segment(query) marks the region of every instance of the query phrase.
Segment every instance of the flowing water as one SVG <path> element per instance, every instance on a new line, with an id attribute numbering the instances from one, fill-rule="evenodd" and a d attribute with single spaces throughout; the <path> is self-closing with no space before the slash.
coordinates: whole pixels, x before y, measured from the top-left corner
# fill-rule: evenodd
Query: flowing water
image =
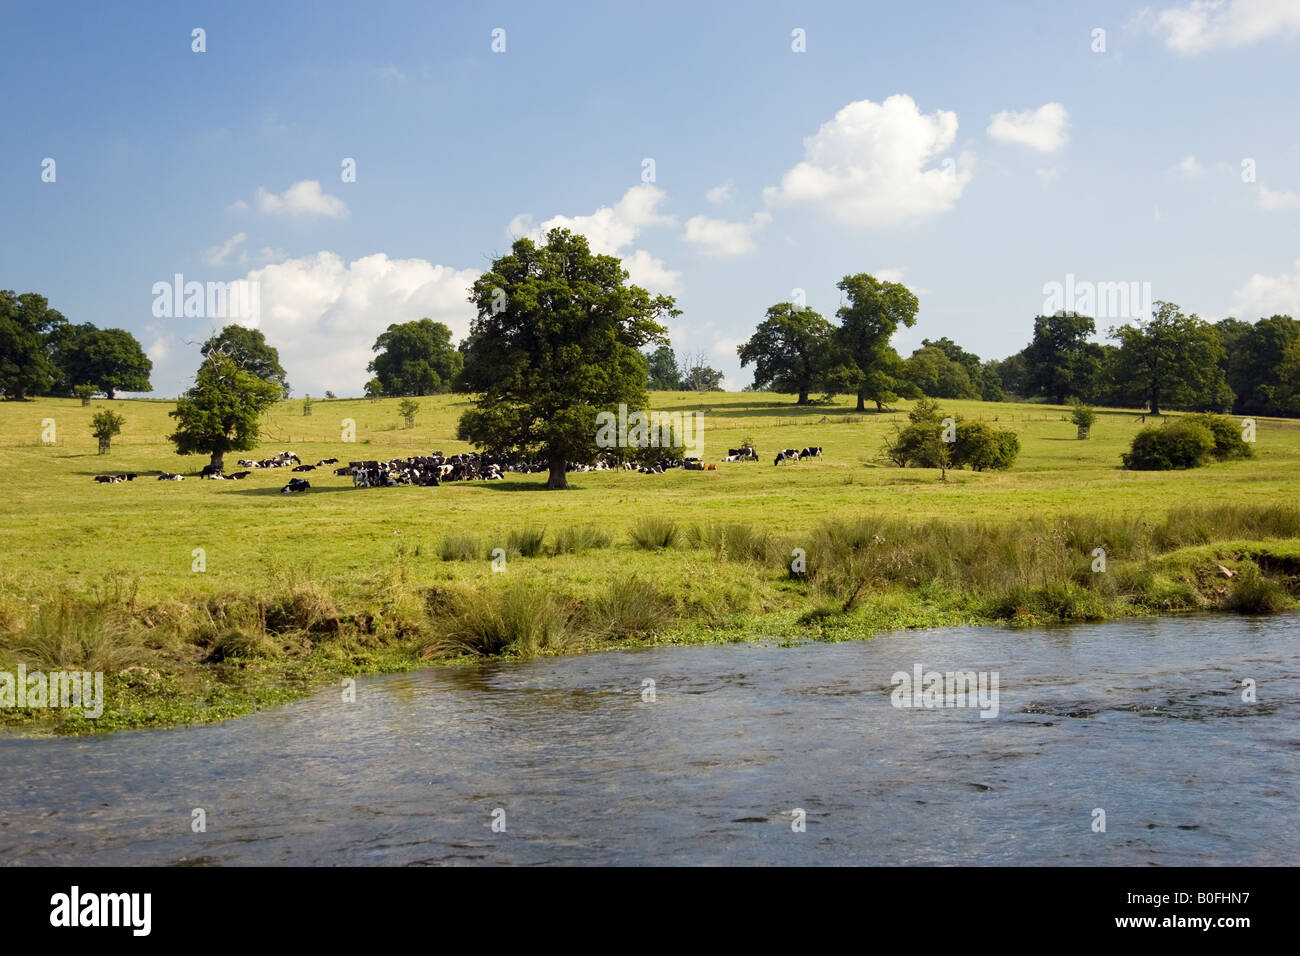
<path id="1" fill-rule="evenodd" d="M 335 688 L 279 709 L 213 726 L 76 739 L 0 739 L 0 860 L 7 864 L 561 864 L 634 863 L 927 864 L 1293 864 L 1300 855 L 1297 797 L 1300 789 L 1300 616 L 1261 619 L 1197 617 L 1129 621 L 1037 631 L 971 628 L 901 633 L 850 643 L 681 647 L 425 671 L 359 680 L 351 704 Z M 983 718 L 977 709 L 892 706 L 892 674 L 922 670 L 999 672 L 997 715 Z M 206 830 L 194 833 L 195 808 L 203 810 Z M 1255 681 L 1255 702 L 1243 700 L 1248 680 Z"/>

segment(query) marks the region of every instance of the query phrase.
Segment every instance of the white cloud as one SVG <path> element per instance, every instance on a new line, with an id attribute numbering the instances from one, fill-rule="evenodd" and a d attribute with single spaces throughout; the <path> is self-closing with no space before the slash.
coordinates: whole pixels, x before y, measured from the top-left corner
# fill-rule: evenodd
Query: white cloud
<path id="1" fill-rule="evenodd" d="M 249 206 L 245 200 L 237 200 L 228 207 L 229 211 L 238 212 L 248 211 Z"/>
<path id="2" fill-rule="evenodd" d="M 707 254 L 720 257 L 734 257 L 756 250 L 755 234 L 772 219 L 769 213 L 759 212 L 747 222 L 736 222 L 714 219 L 704 216 L 695 216 L 685 223 L 684 241 L 698 247 Z"/>
<path id="3" fill-rule="evenodd" d="M 706 194 L 706 198 L 710 203 L 717 204 L 722 204 L 730 201 L 734 196 L 734 183 L 730 180 L 709 190 Z"/>
<path id="4" fill-rule="evenodd" d="M 1277 314 L 1300 316 L 1300 260 L 1296 260 L 1293 273 L 1269 276 L 1258 273 L 1251 276 L 1244 285 L 1234 293 L 1231 314 L 1246 320 Z"/>
<path id="5" fill-rule="evenodd" d="M 619 256 L 634 283 L 653 291 L 668 293 L 680 291 L 682 273 L 667 269 L 663 261 L 642 250 L 626 251 L 638 238 L 643 228 L 654 226 L 676 226 L 676 218 L 657 212 L 666 195 L 652 184 L 640 184 L 629 189 L 614 206 L 602 206 L 591 215 L 573 217 L 556 215 L 536 226 L 529 214 L 520 214 L 512 218 L 506 229 L 507 236 L 512 239 L 526 236 L 539 243 L 551 228 L 567 228 L 586 237 L 593 253 Z"/>
<path id="6" fill-rule="evenodd" d="M 1259 189 L 1259 207 L 1265 210 L 1272 211 L 1300 208 L 1300 194 L 1290 191 L 1276 191 L 1261 185 Z"/>
<path id="7" fill-rule="evenodd" d="M 327 388 L 342 394 L 360 395 L 368 375 L 365 371 L 375 339 L 388 325 L 428 317 L 448 324 L 457 340 L 465 335 L 475 312 L 468 300 L 468 288 L 480 273 L 474 270 L 459 270 L 418 259 L 392 259 L 380 252 L 347 263 L 335 253 L 323 251 L 314 255 L 284 261 L 246 272 L 247 280 L 260 282 L 260 317 L 256 324 L 272 346 L 276 347 L 296 394 L 321 394 Z M 214 330 L 226 322 L 213 320 Z"/>
<path id="8" fill-rule="evenodd" d="M 1194 155 L 1189 155 L 1179 162 L 1175 168 L 1184 175 L 1190 177 L 1196 177 L 1202 174 L 1206 169 Z"/>
<path id="9" fill-rule="evenodd" d="M 1057 102 L 1049 102 L 1036 110 L 1021 112 L 1002 111 L 992 116 L 987 132 L 990 137 L 1001 142 L 1022 145 L 1040 152 L 1053 152 L 1064 146 L 1067 141 L 1068 114 L 1064 106 Z"/>
<path id="10" fill-rule="evenodd" d="M 629 189 L 614 206 L 602 206 L 591 215 L 571 217 L 556 215 L 536 226 L 532 225 L 531 216 L 524 214 L 514 217 L 507 228 L 507 234 L 513 237 L 526 235 L 540 241 L 550 229 L 560 227 L 585 235 L 594 253 L 615 255 L 635 241 L 644 227 L 660 225 L 675 225 L 675 218 L 659 214 L 657 210 L 666 195 L 652 184 L 640 184 Z"/>
<path id="11" fill-rule="evenodd" d="M 851 225 L 884 226 L 927 217 L 951 209 L 971 179 L 972 157 L 964 156 L 961 170 L 951 158 L 935 168 L 929 168 L 953 145 L 958 127 L 956 113 L 941 110 L 924 116 L 910 96 L 897 94 L 878 104 L 867 99 L 848 104 L 804 142 L 804 159 L 783 175 L 781 185 L 763 190 L 768 204 L 805 202 L 818 206 L 838 220 Z"/>
<path id="12" fill-rule="evenodd" d="M 344 218 L 348 211 L 344 202 L 336 197 L 323 193 L 320 182 L 313 180 L 295 182 L 284 193 L 277 195 L 259 187 L 255 195 L 255 199 L 259 211 L 267 214 L 316 215 L 332 218 Z"/>
<path id="13" fill-rule="evenodd" d="M 224 265 L 227 259 L 235 249 L 245 241 L 247 237 L 246 233 L 240 232 L 218 247 L 212 247 L 205 254 L 205 261 L 212 266 L 219 266 Z M 242 255 L 241 261 L 246 261 L 246 255 Z"/>
<path id="14" fill-rule="evenodd" d="M 629 256 L 624 256 L 622 261 L 632 283 L 653 292 L 668 294 L 679 294 L 682 286 L 682 272 L 668 269 L 663 260 L 655 257 L 644 250 L 636 250 Z"/>
<path id="15" fill-rule="evenodd" d="M 709 352 L 712 358 L 724 360 L 735 360 L 740 346 L 744 344 L 745 339 L 740 339 L 720 337 L 713 342 Z"/>
<path id="16" fill-rule="evenodd" d="M 885 268 L 877 270 L 873 275 L 877 279 L 884 282 L 901 283 L 904 281 L 905 266 L 895 268 Z"/>
<path id="17" fill-rule="evenodd" d="M 1194 55 L 1217 49 L 1230 49 L 1258 42 L 1271 37 L 1294 37 L 1300 34 L 1300 5 L 1293 0 L 1195 0 L 1187 5 L 1166 8 L 1154 13 L 1149 7 L 1142 10 L 1137 19 L 1162 36 L 1166 47 L 1183 54 Z"/>

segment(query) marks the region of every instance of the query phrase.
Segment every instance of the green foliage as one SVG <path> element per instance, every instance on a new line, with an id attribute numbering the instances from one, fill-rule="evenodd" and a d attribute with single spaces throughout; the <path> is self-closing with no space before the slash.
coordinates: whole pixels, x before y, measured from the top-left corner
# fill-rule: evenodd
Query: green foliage
<path id="1" fill-rule="evenodd" d="M 1265 577 L 1253 561 L 1246 561 L 1239 566 L 1230 591 L 1224 602 L 1224 608 L 1242 614 L 1268 614 L 1277 613 L 1290 607 L 1292 603 L 1285 589 L 1277 583 Z"/>
<path id="2" fill-rule="evenodd" d="M 647 357 L 649 367 L 648 386 L 649 390 L 666 391 L 678 391 L 684 389 L 681 371 L 678 367 L 676 356 L 670 344 L 662 344 Z"/>
<path id="3" fill-rule="evenodd" d="M 1215 447 L 1214 436 L 1206 426 L 1182 419 L 1167 421 L 1164 425 L 1144 428 L 1133 439 L 1130 451 L 1122 456 L 1124 467 L 1133 470 L 1166 470 L 1195 468 L 1209 462 Z"/>
<path id="4" fill-rule="evenodd" d="M 464 344 L 466 389 L 479 393 L 475 407 L 461 416 L 457 436 L 487 450 L 540 458 L 550 463 L 549 488 L 568 488 L 565 463 L 589 459 L 596 454 L 596 413 L 626 403 L 631 409 L 645 406 L 648 363 L 640 348 L 663 339 L 665 329 L 657 320 L 679 314 L 671 297 L 650 295 L 644 288 L 625 284 L 628 276 L 617 257 L 592 254 L 586 239 L 565 229 L 552 229 L 541 247 L 522 237 L 473 284 L 470 297 L 479 310 Z"/>
<path id="5" fill-rule="evenodd" d="M 104 443 L 109 441 L 120 432 L 125 421 L 125 417 L 109 409 L 103 409 L 92 416 L 92 435 Z"/>
<path id="6" fill-rule="evenodd" d="M 153 364 L 132 334 L 120 329 L 97 329 L 93 324 L 64 325 L 50 336 L 50 350 L 60 374 L 53 390 L 58 394 L 77 394 L 77 386 L 87 385 L 113 399 L 118 391 L 147 392 L 151 390 L 149 379 Z"/>
<path id="7" fill-rule="evenodd" d="M 205 453 L 212 455 L 212 464 L 220 466 L 225 452 L 249 450 L 256 446 L 260 433 L 260 416 L 281 397 L 283 386 L 243 370 L 227 355 L 214 351 L 200 365 L 194 386 L 183 395 L 170 415 L 178 420 L 178 428 L 168 439 L 175 444 L 177 454 Z"/>
<path id="8" fill-rule="evenodd" d="M 1122 392 L 1130 400 L 1148 403 L 1151 414 L 1159 414 L 1165 406 L 1215 410 L 1229 407 L 1235 399 L 1220 364 L 1225 352 L 1217 330 L 1194 315 L 1184 316 L 1175 303 L 1160 301 L 1152 318 L 1135 326 L 1127 325 L 1112 331 L 1110 336 L 1121 341 L 1114 374 Z"/>
<path id="9" fill-rule="evenodd" d="M 1300 322 L 1287 315 L 1274 315 L 1251 324 L 1230 317 L 1215 324 L 1224 347 L 1223 366 L 1228 384 L 1236 396 L 1234 412 L 1251 415 L 1300 415 L 1300 405 L 1291 401 L 1300 387 Z"/>
<path id="10" fill-rule="evenodd" d="M 767 317 L 744 344 L 737 348 L 742 367 L 755 364 L 754 387 L 798 394 L 797 404 L 807 405 L 811 390 L 834 392 L 842 382 L 847 356 L 836 344 L 834 327 L 822 316 L 811 309 L 783 301 L 768 308 Z"/>
<path id="11" fill-rule="evenodd" d="M 414 427 L 416 414 L 419 410 L 421 404 L 407 397 L 401 401 L 398 406 L 398 412 L 403 418 L 405 423 L 405 427 L 410 428 Z"/>
<path id="12" fill-rule="evenodd" d="M 226 325 L 217 335 L 208 339 L 201 348 L 201 354 L 206 358 L 221 354 L 232 361 L 237 369 L 276 385 L 278 389 L 277 399 L 288 397 L 291 391 L 285 371 L 279 362 L 278 350 L 266 343 L 264 333 L 259 330 L 236 324 Z"/>
<path id="13" fill-rule="evenodd" d="M 72 392 L 74 396 L 80 398 L 83 406 L 89 405 L 92 398 L 97 392 L 96 387 L 88 384 L 78 385 L 73 387 Z"/>
<path id="14" fill-rule="evenodd" d="M 1255 454 L 1251 445 L 1243 439 L 1241 428 L 1236 422 L 1224 416 L 1206 413 L 1185 416 L 1184 421 L 1205 427 L 1212 435 L 1214 442 L 1212 456 L 1219 461 L 1249 458 Z"/>
<path id="15" fill-rule="evenodd" d="M 389 325 L 386 331 L 379 335 L 372 349 L 377 355 L 367 366 L 382 388 L 382 394 L 402 396 L 440 394 L 451 391 L 462 373 L 464 356 L 451 344 L 452 332 L 444 323 L 422 318 L 415 321 Z"/>
<path id="16" fill-rule="evenodd" d="M 47 353 L 46 339 L 67 323 L 61 312 L 49 308 L 46 298 L 35 293 L 16 294 L 11 290 L 2 290 L 0 294 L 0 393 L 7 399 L 24 399 L 30 396 L 48 393 L 57 380 L 58 370 Z"/>
<path id="17" fill-rule="evenodd" d="M 1071 422 L 1083 430 L 1090 429 L 1097 417 L 1094 409 L 1080 401 L 1077 397 L 1072 396 L 1068 402 L 1071 409 Z"/>
<path id="18" fill-rule="evenodd" d="M 563 650 L 573 639 L 572 614 L 542 582 L 526 578 L 511 578 L 507 575 L 493 575 L 494 580 L 486 587 L 462 591 L 453 598 L 447 613 L 436 616 L 434 622 L 435 633 L 424 645 L 426 654 L 469 654 L 484 656 L 503 654 L 524 657 Z"/>
<path id="19" fill-rule="evenodd" d="M 995 429 L 983 422 L 961 421 L 956 424 L 956 441 L 953 445 L 951 461 L 953 467 L 968 467 L 975 471 L 992 470 L 1005 470 L 1011 467 L 1020 451 L 1020 443 L 1017 434 L 1010 430 Z"/>
<path id="20" fill-rule="evenodd" d="M 1087 340 L 1097 330 L 1093 318 L 1074 312 L 1059 311 L 1052 315 L 1035 317 L 1032 340 L 1024 351 L 1024 385 L 1008 386 L 1009 391 L 1024 394 L 1043 395 L 1062 405 L 1071 393 L 1085 395 L 1093 394 L 1100 371 L 1102 351 L 1100 346 Z"/>
<path id="21" fill-rule="evenodd" d="M 930 397 L 956 399 L 979 398 L 981 392 L 974 384 L 966 367 L 950 358 L 946 350 L 934 345 L 928 345 L 916 350 L 913 355 L 902 363 L 902 376 L 922 393 Z"/>
<path id="22" fill-rule="evenodd" d="M 847 303 L 836 311 L 841 323 L 835 333 L 837 342 L 844 351 L 849 374 L 845 387 L 857 394 L 857 410 L 864 410 L 866 400 L 873 401 L 879 409 L 901 397 L 915 397 L 915 387 L 904 379 L 902 361 L 889 342 L 900 324 L 908 328 L 915 325 L 919 304 L 914 294 L 903 285 L 877 279 L 869 274 L 860 273 L 844 277 L 836 286 L 847 297 Z"/>

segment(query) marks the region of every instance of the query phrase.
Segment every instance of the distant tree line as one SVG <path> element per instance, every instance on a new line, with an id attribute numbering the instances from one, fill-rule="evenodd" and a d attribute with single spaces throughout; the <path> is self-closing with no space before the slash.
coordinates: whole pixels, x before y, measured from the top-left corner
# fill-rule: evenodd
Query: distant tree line
<path id="1" fill-rule="evenodd" d="M 151 391 L 149 378 L 153 365 L 134 336 L 122 329 L 100 329 L 90 323 L 72 324 L 58 311 L 49 307 L 47 299 L 36 293 L 17 294 L 10 289 L 0 291 L 0 392 L 6 399 L 21 400 L 37 395 L 67 397 L 100 393 L 112 399 L 118 391 L 143 392 Z"/>

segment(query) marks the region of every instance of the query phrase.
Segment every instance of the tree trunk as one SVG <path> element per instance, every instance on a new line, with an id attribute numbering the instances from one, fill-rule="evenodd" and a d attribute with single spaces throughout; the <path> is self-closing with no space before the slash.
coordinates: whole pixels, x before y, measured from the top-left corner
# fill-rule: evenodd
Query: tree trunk
<path id="1" fill-rule="evenodd" d="M 798 405 L 805 405 L 809 404 L 808 393 L 806 390 L 800 390 L 797 402 Z"/>
<path id="2" fill-rule="evenodd" d="M 98 441 L 98 453 L 102 455 L 110 452 L 111 446 L 111 440 L 107 438 L 100 438 Z"/>
<path id="3" fill-rule="evenodd" d="M 1159 409 L 1159 398 L 1158 394 L 1154 394 L 1150 400 L 1150 408 L 1149 415 L 1156 416 L 1162 415 Z"/>
<path id="4" fill-rule="evenodd" d="M 566 467 L 566 461 L 562 459 L 550 461 L 550 469 L 547 489 L 556 490 L 568 489 Z"/>
<path id="5" fill-rule="evenodd" d="M 865 396 L 863 391 L 859 390 L 857 393 L 857 406 L 856 410 L 860 412 L 865 411 Z"/>
<path id="6" fill-rule="evenodd" d="M 91 403 L 91 396 L 83 396 L 81 399 L 81 403 L 83 407 L 88 407 Z"/>
<path id="7" fill-rule="evenodd" d="M 210 466 L 215 469 L 219 469 L 224 471 L 224 451 L 213 451 L 211 457 Z"/>

